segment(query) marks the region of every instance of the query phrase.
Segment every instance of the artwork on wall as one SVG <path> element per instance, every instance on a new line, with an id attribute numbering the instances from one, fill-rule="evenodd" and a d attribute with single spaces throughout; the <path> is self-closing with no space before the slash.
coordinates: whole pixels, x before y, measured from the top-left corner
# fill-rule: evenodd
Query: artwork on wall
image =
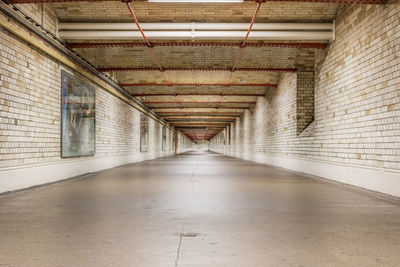
<path id="1" fill-rule="evenodd" d="M 62 70 L 61 75 L 62 96 L 61 141 L 61 157 L 65 158 L 69 157 L 90 156 L 95 154 L 95 88 L 82 80 Z"/>
<path id="2" fill-rule="evenodd" d="M 143 114 L 141 114 L 140 117 L 140 151 L 143 152 L 147 152 L 148 150 L 148 117 Z"/>
<path id="3" fill-rule="evenodd" d="M 165 151 L 166 149 L 166 144 L 167 140 L 166 135 L 166 128 L 164 125 L 162 128 L 162 151 Z"/>

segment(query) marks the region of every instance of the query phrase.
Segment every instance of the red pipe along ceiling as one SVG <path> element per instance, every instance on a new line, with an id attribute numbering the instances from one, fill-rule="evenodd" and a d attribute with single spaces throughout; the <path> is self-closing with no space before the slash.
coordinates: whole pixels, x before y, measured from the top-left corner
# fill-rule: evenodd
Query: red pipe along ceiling
<path id="1" fill-rule="evenodd" d="M 160 71 L 161 71 L 168 85 L 171 86 L 171 83 L 169 79 L 164 71 L 158 58 L 156 54 L 152 45 L 146 36 L 143 30 L 140 25 L 138 20 L 132 7 L 129 2 L 130 1 L 126 1 L 126 4 L 132 17 L 134 21 L 141 33 L 146 43 L 152 54 L 154 60 L 158 66 L 159 70 Z M 176 98 L 177 101 L 179 102 L 177 98 L 176 95 L 175 91 L 172 87 L 171 89 L 172 93 Z"/>
<path id="2" fill-rule="evenodd" d="M 257 15 L 260 9 L 261 5 L 265 0 L 258 0 L 257 2 L 257 6 L 252 18 L 251 22 L 245 36 L 243 41 L 240 47 L 235 60 L 232 68 L 227 80 L 226 84 L 229 85 L 234 71 L 239 61 L 242 49 L 246 46 L 246 42 L 249 35 L 253 26 Z M 224 91 L 222 88 L 222 92 L 220 97 L 219 104 L 216 106 L 218 107 L 221 105 L 223 96 L 224 95 Z"/>

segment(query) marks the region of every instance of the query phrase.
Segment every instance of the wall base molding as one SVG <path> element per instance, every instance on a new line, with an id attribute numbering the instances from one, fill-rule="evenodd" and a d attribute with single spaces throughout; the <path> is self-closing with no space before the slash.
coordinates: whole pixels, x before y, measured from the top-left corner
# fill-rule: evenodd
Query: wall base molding
<path id="1" fill-rule="evenodd" d="M 338 182 L 345 184 L 362 188 L 396 197 L 400 197 L 400 170 L 346 164 L 311 160 L 307 159 L 290 157 L 265 153 L 231 153 L 227 152 L 222 149 L 217 149 L 212 151 L 230 156 L 263 164 L 270 165 L 293 171 L 300 173 L 311 175 Z"/>

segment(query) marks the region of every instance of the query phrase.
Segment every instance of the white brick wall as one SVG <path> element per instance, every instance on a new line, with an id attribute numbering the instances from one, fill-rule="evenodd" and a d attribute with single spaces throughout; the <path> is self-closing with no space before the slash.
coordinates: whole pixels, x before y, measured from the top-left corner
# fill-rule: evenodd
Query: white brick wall
<path id="1" fill-rule="evenodd" d="M 8 191 L 54 181 L 89 172 L 124 164 L 173 154 L 172 141 L 172 131 L 167 129 L 167 139 L 166 150 L 162 152 L 162 126 L 154 120 L 149 119 L 149 152 L 140 152 L 139 122 L 140 112 L 129 105 L 96 85 L 92 84 L 96 89 L 96 153 L 94 157 L 88 157 L 65 159 L 60 158 L 61 76 L 61 70 L 68 70 L 56 62 L 26 45 L 0 29 L 0 181 L 0 192 Z M 191 142 L 186 139 L 186 144 L 180 151 L 184 152 L 190 148 Z"/>
<path id="2" fill-rule="evenodd" d="M 219 152 L 238 157 L 253 159 L 258 155 L 265 158 L 265 162 L 283 166 L 273 158 L 287 157 L 310 161 L 317 161 L 349 166 L 356 166 L 389 172 L 396 176 L 393 186 L 397 191 L 389 191 L 385 192 L 400 195 L 400 33 L 400 6 L 393 1 L 386 5 L 346 5 L 339 9 L 337 21 L 336 40 L 331 43 L 324 60 L 318 59 L 315 77 L 315 120 L 302 134 L 296 135 L 296 73 L 282 74 L 276 91 L 269 92 L 265 98 L 259 96 L 255 109 L 252 113 L 247 112 L 232 125 L 232 144 L 224 148 L 217 146 L 217 136 L 210 143 L 210 147 Z M 385 183 L 385 180 L 378 181 L 383 174 L 376 173 L 377 183 Z M 364 187 L 384 192 L 384 190 L 369 185 Z M 295 169 L 301 167 L 285 165 L 285 167 Z M 250 121 L 250 127 L 242 125 Z M 363 186 L 363 182 L 352 183 Z M 250 141 L 250 146 L 246 145 Z"/>

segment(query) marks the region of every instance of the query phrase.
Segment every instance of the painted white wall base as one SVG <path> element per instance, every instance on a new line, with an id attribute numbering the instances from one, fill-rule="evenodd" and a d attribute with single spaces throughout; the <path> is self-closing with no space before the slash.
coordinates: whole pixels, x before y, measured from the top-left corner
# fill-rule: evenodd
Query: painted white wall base
<path id="1" fill-rule="evenodd" d="M 215 152 L 242 159 L 254 161 L 258 163 L 280 167 L 286 169 L 319 177 L 362 188 L 393 196 L 400 197 L 400 170 L 387 169 L 383 168 L 370 167 L 358 165 L 343 164 L 331 162 L 317 161 L 306 159 L 290 157 L 264 153 L 233 153 L 226 152 L 223 148 L 212 150 Z"/>
<path id="2" fill-rule="evenodd" d="M 51 162 L 47 163 L 0 169 L 0 193 L 24 189 L 36 186 L 59 181 L 85 174 L 99 171 L 137 162 L 173 155 L 173 153 L 162 152 L 160 153 L 139 153 L 120 155 L 115 155 L 108 157 L 96 157 L 65 159 L 55 162 Z"/>

